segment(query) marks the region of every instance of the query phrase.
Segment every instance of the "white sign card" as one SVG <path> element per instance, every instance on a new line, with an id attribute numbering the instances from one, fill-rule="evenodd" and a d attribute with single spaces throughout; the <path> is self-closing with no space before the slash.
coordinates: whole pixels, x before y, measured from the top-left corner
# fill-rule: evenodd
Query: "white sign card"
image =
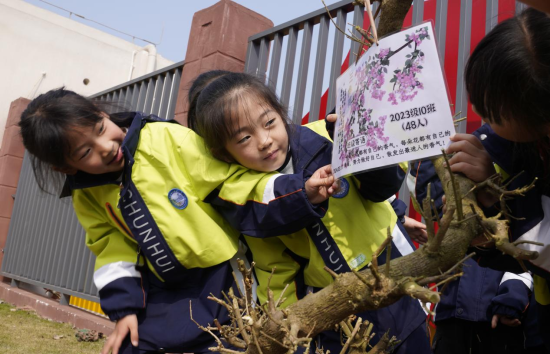
<path id="1" fill-rule="evenodd" d="M 437 155 L 447 146 L 450 137 L 455 131 L 445 84 L 437 51 L 431 23 L 424 23 L 380 40 L 379 46 L 373 45 L 359 60 L 337 79 L 337 94 L 336 111 L 338 118 L 336 122 L 332 160 L 333 171 L 337 178 L 346 175 Z"/>

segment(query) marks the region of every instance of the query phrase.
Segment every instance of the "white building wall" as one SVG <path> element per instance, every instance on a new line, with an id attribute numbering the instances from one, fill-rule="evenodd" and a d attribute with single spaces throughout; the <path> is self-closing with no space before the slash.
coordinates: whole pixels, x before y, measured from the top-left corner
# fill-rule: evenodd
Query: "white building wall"
<path id="1" fill-rule="evenodd" d="M 10 103 L 19 97 L 32 98 L 51 89 L 63 86 L 85 96 L 93 94 L 167 66 L 174 62 L 157 55 L 150 57 L 148 49 L 155 49 L 152 45 L 141 47 L 130 42 L 29 4 L 20 0 L 0 0 L 0 145 L 2 140 Z M 84 79 L 88 79 L 88 85 L 84 84 Z"/>

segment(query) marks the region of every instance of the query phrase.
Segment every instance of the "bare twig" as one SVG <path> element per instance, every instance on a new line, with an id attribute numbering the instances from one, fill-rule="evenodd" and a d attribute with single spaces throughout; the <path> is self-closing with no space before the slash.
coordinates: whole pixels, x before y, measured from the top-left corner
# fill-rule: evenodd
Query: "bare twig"
<path id="1" fill-rule="evenodd" d="M 324 266 L 324 270 L 329 273 L 332 277 L 334 279 L 336 279 L 338 276 L 339 275 L 327 266 Z"/>
<path id="2" fill-rule="evenodd" d="M 324 6 L 331 21 L 337 30 L 343 34 L 348 38 L 351 40 L 359 43 L 366 46 L 368 46 L 370 45 L 362 41 L 358 38 L 352 35 L 351 36 L 346 33 L 346 32 L 339 28 L 332 17 L 328 8 L 324 1 L 325 0 L 320 0 L 322 1 Z"/>
<path id="3" fill-rule="evenodd" d="M 454 197 L 454 202 L 456 206 L 457 218 L 458 221 L 461 221 L 463 219 L 463 215 L 461 199 L 459 195 L 458 187 L 456 184 L 453 172 L 451 171 L 448 157 L 444 149 L 442 149 L 442 153 L 446 163 L 446 167 L 450 176 Z"/>
<path id="4" fill-rule="evenodd" d="M 439 229 L 433 238 L 428 240 L 427 244 L 424 248 L 428 254 L 436 254 L 439 250 L 442 241 L 453 219 L 453 215 L 455 211 L 454 206 L 450 205 L 447 210 L 444 216 L 439 225 Z"/>
<path id="5" fill-rule="evenodd" d="M 362 322 L 362 318 L 358 318 L 355 326 L 353 330 L 349 336 L 345 344 L 340 353 L 341 354 L 345 354 L 347 350 L 350 345 L 354 340 L 354 338 L 357 333 L 358 332 Z"/>
<path id="6" fill-rule="evenodd" d="M 378 38 L 376 26 L 372 11 L 371 4 L 370 0 L 364 0 L 368 15 L 369 16 L 370 26 L 372 28 L 373 38 L 374 36 L 374 41 L 378 46 Z"/>

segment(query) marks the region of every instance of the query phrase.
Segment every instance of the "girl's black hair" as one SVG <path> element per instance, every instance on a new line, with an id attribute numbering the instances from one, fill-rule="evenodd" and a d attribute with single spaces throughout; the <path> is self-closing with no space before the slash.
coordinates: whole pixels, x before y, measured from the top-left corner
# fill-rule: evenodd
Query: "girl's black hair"
<path id="1" fill-rule="evenodd" d="M 515 17 L 506 20 L 495 26 L 478 44 L 469 59 L 465 69 L 465 82 L 470 101 L 480 115 L 490 123 L 501 124 L 506 121 L 513 121 L 528 133 L 532 132 L 537 137 L 547 130 L 550 123 L 550 109 L 547 103 L 550 96 L 550 16 L 529 7 Z M 549 157 L 550 149 L 548 138 L 529 143 L 517 143 L 510 157 L 514 171 L 525 171 L 532 176 L 538 176 L 537 189 L 543 193 L 550 191 L 550 178 L 545 172 L 545 166 L 548 162 L 540 158 L 542 152 Z"/>
<path id="2" fill-rule="evenodd" d="M 550 107 L 547 102 L 550 96 L 550 19 L 547 15 L 532 8 L 528 8 L 517 16 L 506 20 L 495 26 L 478 44 L 469 59 L 465 71 L 466 88 L 471 102 L 482 117 L 491 123 L 500 124 L 504 121 L 515 121 L 528 131 L 536 131 L 550 123 Z"/>
<path id="3" fill-rule="evenodd" d="M 227 74 L 231 73 L 230 71 L 220 70 L 213 70 L 201 74 L 194 80 L 190 89 L 188 93 L 188 98 L 189 106 L 187 120 L 187 126 L 191 129 L 195 131 L 196 129 L 196 110 L 197 100 L 200 94 L 205 87 L 210 83 L 216 79 Z"/>
<path id="4" fill-rule="evenodd" d="M 252 75 L 244 73 L 227 73 L 211 82 L 203 88 L 198 97 L 195 110 L 196 118 L 194 123 L 196 132 L 204 138 L 206 144 L 210 149 L 214 157 L 224 160 L 231 159 L 225 148 L 226 144 L 239 127 L 235 124 L 238 120 L 237 115 L 241 110 L 239 108 L 246 107 L 247 100 L 252 99 L 264 106 L 266 110 L 270 109 L 275 111 L 282 119 L 288 133 L 290 129 L 288 122 L 287 109 L 281 104 L 275 92 L 260 79 Z"/>
<path id="5" fill-rule="evenodd" d="M 54 89 L 40 95 L 31 101 L 21 116 L 19 125 L 24 146 L 31 155 L 31 161 L 36 180 L 41 190 L 50 190 L 48 182 L 54 182 L 54 188 L 58 188 L 63 181 L 63 175 L 53 170 L 53 168 L 62 169 L 66 167 L 66 159 L 69 153 L 70 147 L 69 133 L 75 127 L 89 127 L 97 124 L 103 119 L 101 114 L 109 109 L 103 109 L 96 103 L 74 92 L 63 88 Z M 111 121 L 120 126 L 127 126 L 131 123 L 128 114 L 109 114 Z"/>

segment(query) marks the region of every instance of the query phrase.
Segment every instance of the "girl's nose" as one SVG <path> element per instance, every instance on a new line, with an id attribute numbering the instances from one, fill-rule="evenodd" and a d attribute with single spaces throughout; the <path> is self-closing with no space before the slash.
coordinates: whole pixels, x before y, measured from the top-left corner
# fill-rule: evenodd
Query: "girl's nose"
<path id="1" fill-rule="evenodd" d="M 271 133 L 268 131 L 261 137 L 259 147 L 260 150 L 263 150 L 270 147 L 272 144 L 272 139 L 269 133 Z"/>
<path id="2" fill-rule="evenodd" d="M 113 143 L 106 140 L 104 140 L 99 142 L 98 143 L 98 147 L 97 147 L 100 153 L 103 158 L 109 158 L 112 153 L 113 147 Z"/>

